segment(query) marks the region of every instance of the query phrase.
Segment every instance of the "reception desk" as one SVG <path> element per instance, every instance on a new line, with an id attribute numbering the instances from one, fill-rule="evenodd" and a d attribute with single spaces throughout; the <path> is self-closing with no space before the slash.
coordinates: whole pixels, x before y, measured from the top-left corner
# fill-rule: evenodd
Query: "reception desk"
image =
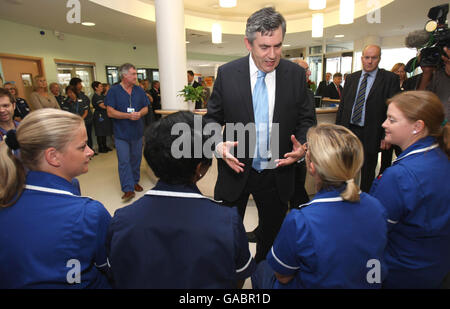
<path id="1" fill-rule="evenodd" d="M 322 107 L 316 108 L 317 122 L 320 123 L 335 123 L 336 115 L 338 108 L 333 104 L 339 103 L 339 100 L 331 100 L 323 99 L 322 102 L 324 106 L 330 105 L 332 106 L 326 107 Z M 217 176 L 217 162 L 214 157 L 212 165 L 207 173 L 197 184 L 202 193 L 208 196 L 213 197 L 214 193 L 214 186 L 216 182 Z M 316 193 L 315 185 L 312 178 L 307 174 L 305 186 L 308 194 L 312 195 Z M 165 116 L 172 114 L 177 112 L 179 110 L 156 110 L 155 113 Z M 200 115 L 206 115 L 206 109 L 202 109 L 200 110 L 194 110 L 193 113 Z"/>

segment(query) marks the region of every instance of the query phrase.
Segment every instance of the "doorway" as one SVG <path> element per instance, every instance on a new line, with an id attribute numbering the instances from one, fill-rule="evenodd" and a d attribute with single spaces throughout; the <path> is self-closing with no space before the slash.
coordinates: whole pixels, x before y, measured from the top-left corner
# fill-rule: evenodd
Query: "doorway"
<path id="1" fill-rule="evenodd" d="M 0 60 L 4 76 L 4 83 L 9 82 L 14 83 L 17 89 L 19 97 L 23 98 L 27 101 L 29 101 L 30 96 L 33 91 L 33 87 L 34 77 L 40 75 L 45 75 L 44 73 L 43 58 L 27 56 L 6 54 L 0 54 Z"/>
<path id="2" fill-rule="evenodd" d="M 95 63 L 55 59 L 55 61 L 57 68 L 57 76 L 58 82 L 64 90 L 69 84 L 71 78 L 76 77 L 80 78 L 82 80 L 83 92 L 90 98 L 94 93 L 94 92 L 91 86 L 92 82 L 95 81 Z"/>

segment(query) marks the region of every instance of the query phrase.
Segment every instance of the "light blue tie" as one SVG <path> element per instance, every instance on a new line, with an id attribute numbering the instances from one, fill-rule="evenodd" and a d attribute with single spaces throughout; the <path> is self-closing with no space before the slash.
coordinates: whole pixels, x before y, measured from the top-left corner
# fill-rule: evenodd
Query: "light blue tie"
<path id="1" fill-rule="evenodd" d="M 252 166 L 255 170 L 260 171 L 264 170 L 267 166 L 269 160 L 268 156 L 269 150 L 269 117 L 268 94 L 265 82 L 266 72 L 258 71 L 257 81 L 254 87 L 252 96 L 256 131 L 256 138 L 255 153 Z"/>

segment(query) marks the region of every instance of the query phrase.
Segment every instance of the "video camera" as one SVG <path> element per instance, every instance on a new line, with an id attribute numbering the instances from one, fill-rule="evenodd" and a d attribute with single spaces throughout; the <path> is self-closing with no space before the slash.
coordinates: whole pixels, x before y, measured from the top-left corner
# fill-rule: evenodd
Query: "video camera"
<path id="1" fill-rule="evenodd" d="M 425 30 L 416 31 L 409 34 L 408 35 L 405 41 L 407 47 L 420 49 L 420 55 L 411 59 L 407 64 L 405 70 L 409 73 L 414 71 L 419 66 L 428 67 L 426 66 L 440 67 L 443 63 L 441 57 L 442 55 L 447 56 L 444 50 L 444 47 L 450 48 L 450 32 L 446 21 L 449 10 L 449 4 L 446 4 L 434 7 L 429 10 L 428 15 L 429 20 L 425 26 Z"/>

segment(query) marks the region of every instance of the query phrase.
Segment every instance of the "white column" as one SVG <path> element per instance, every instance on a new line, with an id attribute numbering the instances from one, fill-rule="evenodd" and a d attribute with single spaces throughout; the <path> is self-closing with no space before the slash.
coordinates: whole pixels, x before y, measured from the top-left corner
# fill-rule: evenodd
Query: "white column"
<path id="1" fill-rule="evenodd" d="M 155 7 L 158 56 L 159 73 L 161 92 L 161 99 L 162 109 L 182 110 L 188 110 L 187 104 L 182 97 L 177 96 L 179 91 L 187 84 L 185 29 L 184 24 L 184 7 L 183 0 L 155 0 Z"/>

